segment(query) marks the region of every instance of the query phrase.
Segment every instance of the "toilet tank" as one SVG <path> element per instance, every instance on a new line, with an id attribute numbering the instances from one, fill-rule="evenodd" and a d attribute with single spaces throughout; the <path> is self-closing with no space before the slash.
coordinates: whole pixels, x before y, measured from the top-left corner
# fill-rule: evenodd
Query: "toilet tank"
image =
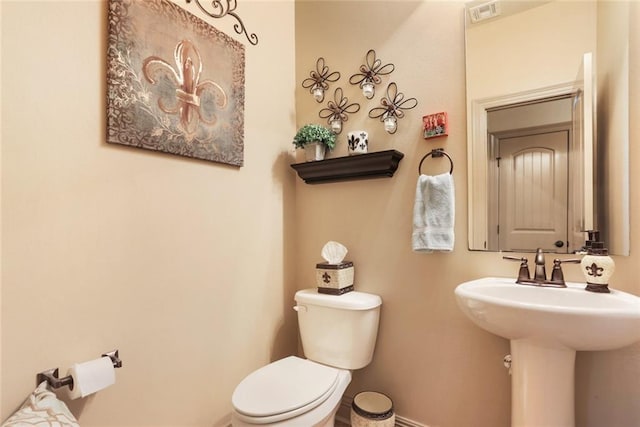
<path id="1" fill-rule="evenodd" d="M 371 362 L 377 337 L 380 309 L 382 301 L 380 296 L 361 292 L 353 291 L 339 296 L 319 293 L 313 288 L 298 291 L 294 296 L 297 304 L 294 308 L 298 313 L 298 320 L 303 349 L 306 358 L 330 366 L 350 370 L 363 368 Z"/>

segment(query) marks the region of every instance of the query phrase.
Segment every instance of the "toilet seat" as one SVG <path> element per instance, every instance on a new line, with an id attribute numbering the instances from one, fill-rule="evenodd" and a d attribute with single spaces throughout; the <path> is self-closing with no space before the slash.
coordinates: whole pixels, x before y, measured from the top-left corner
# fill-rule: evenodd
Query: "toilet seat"
<path id="1" fill-rule="evenodd" d="M 253 424 L 262 424 L 273 423 L 295 417 L 312 410 L 328 399 L 334 392 L 338 384 L 340 370 L 311 361 L 293 356 L 289 356 L 261 368 L 246 377 L 236 388 L 232 397 L 232 401 L 237 417 Z"/>

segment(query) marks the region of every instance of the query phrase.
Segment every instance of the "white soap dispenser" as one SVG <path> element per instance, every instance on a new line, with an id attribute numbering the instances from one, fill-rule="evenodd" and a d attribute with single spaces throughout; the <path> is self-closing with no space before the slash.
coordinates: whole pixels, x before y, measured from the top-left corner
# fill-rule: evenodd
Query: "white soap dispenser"
<path id="1" fill-rule="evenodd" d="M 585 289 L 592 292 L 605 293 L 611 293 L 608 287 L 609 281 L 615 270 L 615 264 L 613 260 L 608 254 L 608 250 L 604 246 L 604 242 L 599 241 L 599 232 L 595 230 L 588 231 L 589 237 L 586 243 L 587 253 L 581 260 L 581 268 L 586 280 L 587 285 Z"/>

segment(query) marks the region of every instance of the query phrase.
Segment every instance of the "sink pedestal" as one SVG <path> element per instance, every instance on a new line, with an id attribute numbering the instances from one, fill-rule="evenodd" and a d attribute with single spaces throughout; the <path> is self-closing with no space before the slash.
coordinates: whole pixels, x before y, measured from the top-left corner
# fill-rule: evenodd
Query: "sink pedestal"
<path id="1" fill-rule="evenodd" d="M 489 332 L 510 340 L 512 360 L 512 427 L 575 427 L 574 402 L 575 351 L 600 351 L 621 348 L 640 341 L 640 297 L 612 289 L 609 294 L 586 292 L 584 284 L 567 282 L 565 288 L 517 285 L 512 279 L 496 278 L 485 278 L 463 283 L 456 287 L 455 293 L 460 308 L 476 325 Z"/>
<path id="2" fill-rule="evenodd" d="M 530 339 L 514 339 L 510 341 L 512 361 L 512 404 L 511 427 L 529 427 L 534 426 L 557 427 L 573 427 L 575 423 L 574 404 L 575 351 L 555 344 L 551 344 Z"/>

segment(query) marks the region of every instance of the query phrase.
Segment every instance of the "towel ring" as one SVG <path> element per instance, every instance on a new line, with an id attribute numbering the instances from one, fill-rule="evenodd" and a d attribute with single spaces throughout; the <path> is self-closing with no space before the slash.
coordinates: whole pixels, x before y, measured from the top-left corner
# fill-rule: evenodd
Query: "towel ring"
<path id="1" fill-rule="evenodd" d="M 430 152 L 425 155 L 420 162 L 418 168 L 418 173 L 420 176 L 421 172 L 421 168 L 424 161 L 424 160 L 430 156 L 434 157 L 439 157 L 446 156 L 449 160 L 451 165 L 450 170 L 450 174 L 452 174 L 454 165 L 453 162 L 452 158 L 441 148 L 436 148 L 438 149 L 434 149 Z"/>

